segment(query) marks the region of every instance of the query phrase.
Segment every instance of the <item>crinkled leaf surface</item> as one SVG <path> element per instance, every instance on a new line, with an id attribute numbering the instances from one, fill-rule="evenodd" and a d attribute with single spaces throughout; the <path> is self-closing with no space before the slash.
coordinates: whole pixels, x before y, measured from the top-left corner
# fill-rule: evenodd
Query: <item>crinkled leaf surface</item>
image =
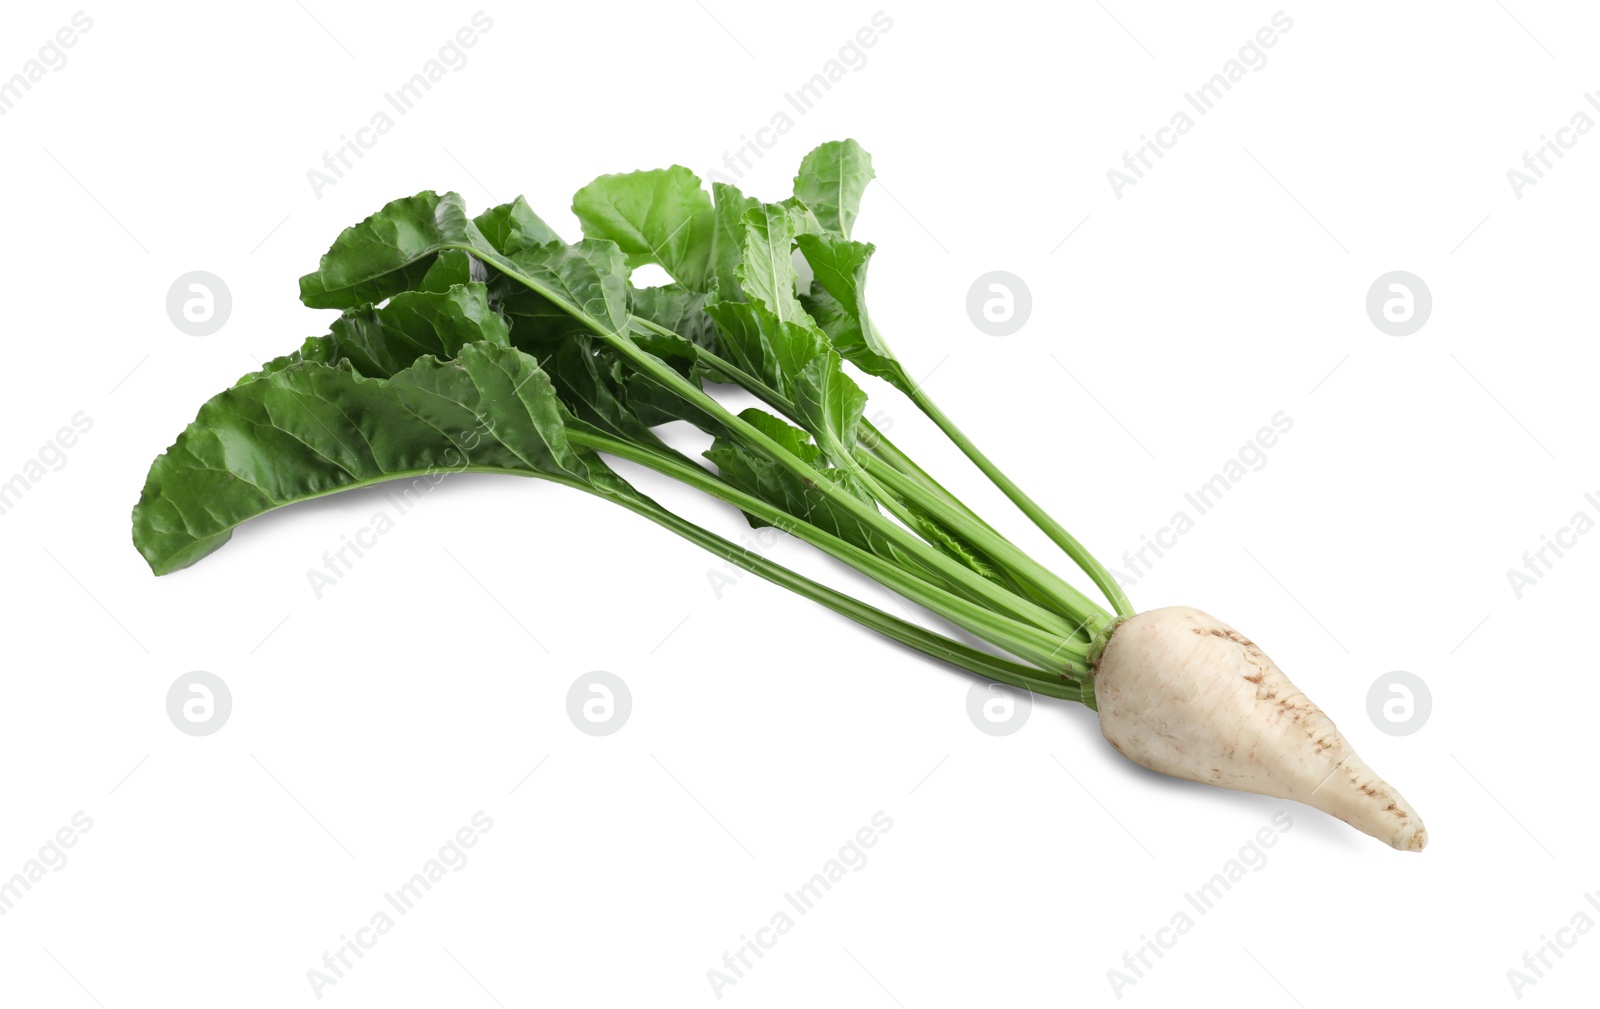
<path id="1" fill-rule="evenodd" d="M 450 362 L 425 356 L 390 378 L 365 378 L 347 366 L 303 362 L 227 390 L 208 401 L 172 447 L 154 461 L 133 516 L 134 542 L 157 575 L 188 566 L 222 545 L 240 522 L 285 505 L 402 476 L 485 469 L 549 478 L 580 487 L 590 482 L 588 464 L 566 441 L 562 409 L 549 379 L 530 356 L 504 346 L 472 343 Z"/>
<path id="2" fill-rule="evenodd" d="M 577 420 L 568 423 L 583 424 L 608 435 L 665 453 L 670 451 L 638 416 L 634 406 L 627 400 L 627 378 L 613 355 L 602 348 L 596 348 L 592 338 L 578 333 L 562 344 L 543 362 L 560 397 Z"/>
<path id="3" fill-rule="evenodd" d="M 906 565 L 917 565 L 916 561 L 876 530 L 828 499 L 817 487 L 811 486 L 777 464 L 739 442 L 720 436 L 704 454 L 725 481 L 864 550 Z M 763 411 L 749 408 L 739 416 L 810 464 L 820 463 L 822 453 L 805 432 Z M 839 485 L 859 497 L 866 495 L 844 472 L 834 469 L 821 469 L 821 478 Z M 746 518 L 755 528 L 772 524 L 747 514 Z"/>
<path id="4" fill-rule="evenodd" d="M 653 342 L 660 335 L 635 329 L 635 341 L 661 357 L 679 356 L 693 357 L 695 348 L 715 349 L 719 342 L 714 322 L 704 311 L 710 295 L 673 285 L 632 289 L 630 303 L 632 314 L 673 332 L 690 345 L 686 347 L 679 344 L 666 345 Z"/>
<path id="5" fill-rule="evenodd" d="M 444 248 L 493 250 L 469 216 L 460 197 L 454 193 L 438 194 L 430 191 L 393 201 L 358 224 L 346 229 L 322 258 L 317 271 L 300 278 L 301 301 L 311 308 L 350 308 L 381 301 L 397 293 L 418 287 L 437 255 Z"/>
<path id="6" fill-rule="evenodd" d="M 420 356 L 453 357 L 467 344 L 482 342 L 509 347 L 509 333 L 504 319 L 489 306 L 486 286 L 480 283 L 460 284 L 441 293 L 422 291 L 397 293 L 382 308 L 369 305 L 349 310 L 331 325 L 329 335 L 309 338 L 296 353 L 268 362 L 261 371 L 240 381 L 251 381 L 302 362 L 335 364 L 345 359 L 364 377 L 387 377 L 408 367 Z"/>

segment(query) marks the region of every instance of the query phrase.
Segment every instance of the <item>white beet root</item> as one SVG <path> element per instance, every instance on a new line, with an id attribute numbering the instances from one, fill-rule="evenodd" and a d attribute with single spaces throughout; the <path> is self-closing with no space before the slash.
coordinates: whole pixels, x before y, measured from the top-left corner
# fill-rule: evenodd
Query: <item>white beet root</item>
<path id="1" fill-rule="evenodd" d="M 1192 607 L 1168 607 L 1139 614 L 1118 626 L 1101 656 L 1092 681 L 1103 734 L 1118 751 L 1143 766 L 1171 776 L 1307 803 L 1400 850 L 1420 851 L 1428 841 L 1424 824 L 1404 798 L 1366 765 L 1344 739 L 1330 718 L 1297 688 L 1266 654 L 1230 626 Z"/>

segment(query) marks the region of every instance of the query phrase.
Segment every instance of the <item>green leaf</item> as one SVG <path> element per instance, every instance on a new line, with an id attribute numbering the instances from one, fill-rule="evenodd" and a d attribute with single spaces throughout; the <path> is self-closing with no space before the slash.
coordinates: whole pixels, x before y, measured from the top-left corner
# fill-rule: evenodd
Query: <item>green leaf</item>
<path id="1" fill-rule="evenodd" d="M 700 406 L 690 402 L 675 391 L 664 386 L 644 374 L 623 369 L 619 362 L 617 380 L 626 385 L 626 398 L 630 407 L 647 426 L 653 427 L 674 421 L 684 421 L 715 436 L 724 432 L 723 425 Z"/>
<path id="2" fill-rule="evenodd" d="M 686 167 L 674 166 L 670 168 L 599 177 L 575 194 L 572 208 L 587 238 L 614 241 L 626 255 L 628 269 L 647 263 L 657 263 L 680 284 L 695 291 L 707 290 L 713 227 L 713 206 L 698 177 Z"/>
<path id="3" fill-rule="evenodd" d="M 368 305 L 346 311 L 330 328 L 329 335 L 307 339 L 298 352 L 267 363 L 262 370 L 239 380 L 246 383 L 304 362 L 335 364 L 346 359 L 361 376 L 384 379 L 412 365 L 420 356 L 431 355 L 444 359 L 454 357 L 466 344 L 481 343 L 510 346 L 507 323 L 488 304 L 487 289 L 481 282 L 455 286 L 444 292 L 401 292 L 380 308 Z"/>
<path id="4" fill-rule="evenodd" d="M 813 212 L 823 229 L 841 238 L 848 239 L 858 214 L 862 194 L 874 175 L 870 156 L 855 140 L 847 140 L 823 143 L 804 158 L 794 182 L 794 195 Z"/>
<path id="5" fill-rule="evenodd" d="M 663 452 L 671 452 L 638 416 L 626 397 L 627 378 L 618 367 L 615 357 L 606 350 L 596 348 L 592 339 L 586 335 L 579 334 L 560 345 L 544 363 L 562 401 L 580 422 L 607 434 Z"/>
<path id="6" fill-rule="evenodd" d="M 659 342 L 659 334 L 653 334 L 641 327 L 635 330 L 635 342 L 659 356 L 693 357 L 693 348 L 715 349 L 719 343 L 715 323 L 705 310 L 710 295 L 685 289 L 676 285 L 632 289 L 630 302 L 631 312 L 635 317 L 645 319 L 673 332 L 688 346 L 675 350 Z"/>
<path id="7" fill-rule="evenodd" d="M 391 202 L 375 214 L 342 232 L 321 260 L 317 271 L 300 278 L 301 302 L 313 308 L 350 308 L 382 301 L 394 294 L 419 287 L 440 250 L 453 247 L 493 251 L 468 215 L 460 197 L 454 193 L 439 194 L 427 191 Z"/>
<path id="8" fill-rule="evenodd" d="M 803 302 L 817 320 L 840 355 L 867 373 L 885 379 L 909 394 L 912 383 L 888 346 L 881 339 L 871 321 L 866 304 L 867 267 L 875 247 L 832 236 L 800 235 L 797 242 L 823 292 L 814 291 Z"/>
<path id="9" fill-rule="evenodd" d="M 852 330 L 859 330 L 859 325 L 855 318 L 824 289 L 819 285 L 813 284 L 811 291 L 800 298 L 803 307 L 827 338 L 830 345 L 836 346 L 840 340 L 849 341 Z"/>
<path id="10" fill-rule="evenodd" d="M 842 360 L 837 353 L 827 352 L 812 359 L 795 380 L 793 394 L 798 421 L 811 433 L 826 456 L 837 465 L 848 469 L 853 447 L 856 443 L 861 417 L 867 401 L 865 393 L 842 371 Z"/>
<path id="11" fill-rule="evenodd" d="M 821 461 L 822 453 L 805 430 L 790 424 L 779 417 L 758 408 L 748 408 L 740 412 L 738 416 L 777 443 L 785 450 L 805 461 L 808 465 L 817 466 Z"/>
<path id="12" fill-rule="evenodd" d="M 525 249 L 563 240 L 532 209 L 521 195 L 512 202 L 492 208 L 474 218 L 474 222 L 484 237 L 496 250 L 507 255 Z"/>
<path id="13" fill-rule="evenodd" d="M 439 253 L 417 285 L 416 290 L 442 293 L 457 285 L 476 282 L 483 283 L 488 280 L 488 273 L 483 263 L 466 251 L 450 249 Z"/>
<path id="14" fill-rule="evenodd" d="M 710 260 L 710 272 L 721 300 L 743 300 L 736 271 L 743 258 L 745 241 L 744 214 L 759 205 L 758 199 L 744 196 L 736 186 L 714 181 L 712 188 L 715 202 L 713 220 L 712 250 Z"/>
<path id="15" fill-rule="evenodd" d="M 722 355 L 772 388 L 792 398 L 794 383 L 809 361 L 828 350 L 825 336 L 806 318 L 804 323 L 781 321 L 762 305 L 754 302 L 716 302 L 706 306 L 706 313 L 716 321 L 720 338 L 717 348 Z"/>
<path id="16" fill-rule="evenodd" d="M 791 196 L 778 204 L 788 210 L 796 236 L 805 235 L 818 235 L 826 233 L 824 228 L 815 215 L 798 197 Z"/>
<path id="17" fill-rule="evenodd" d="M 823 493 L 764 456 L 731 437 L 718 437 L 703 455 L 717 467 L 720 478 L 739 489 L 756 496 L 782 510 L 856 546 L 900 564 L 922 570 L 921 566 L 871 525 L 829 500 Z M 822 453 L 804 431 L 758 409 L 749 409 L 739 416 L 798 456 L 815 465 Z M 840 485 L 859 497 L 865 494 L 842 470 L 822 469 L 821 478 Z M 746 513 L 747 522 L 757 528 L 773 524 Z"/>
<path id="18" fill-rule="evenodd" d="M 490 295 L 511 324 L 512 344 L 531 353 L 543 353 L 545 345 L 566 339 L 574 333 L 589 331 L 582 317 L 587 316 L 603 328 L 621 330 L 628 325 L 628 289 L 624 259 L 614 242 L 588 240 L 572 245 L 553 243 L 521 249 L 509 256 L 494 255 L 487 260 L 492 272 Z M 520 278 L 525 277 L 537 286 L 531 287 Z"/>
<path id="19" fill-rule="evenodd" d="M 188 566 L 222 545 L 240 522 L 285 505 L 402 476 L 436 476 L 469 469 L 502 471 L 584 486 L 589 480 L 588 462 L 566 442 L 562 409 L 549 379 L 532 358 L 508 347 L 473 343 L 450 362 L 425 356 L 391 378 L 365 378 L 347 367 L 303 362 L 214 396 L 171 448 L 154 462 L 133 515 L 133 541 L 157 575 Z"/>
<path id="20" fill-rule="evenodd" d="M 490 297 L 510 325 L 513 345 L 536 356 L 543 353 L 547 346 L 564 340 L 573 334 L 588 331 L 567 310 L 517 281 L 496 272 L 489 284 Z"/>
<path id="21" fill-rule="evenodd" d="M 521 250 L 506 257 L 507 265 L 538 286 L 532 292 L 550 301 L 567 314 L 594 321 L 610 333 L 620 334 L 627 329 L 629 319 L 627 269 L 623 254 L 615 243 L 605 240 L 586 240 L 572 245 L 552 244 Z M 499 268 L 494 258 L 489 265 Z"/>
<path id="22" fill-rule="evenodd" d="M 796 295 L 797 275 L 793 266 L 794 220 L 788 208 L 775 204 L 762 204 L 746 212 L 742 219 L 745 230 L 743 259 L 735 271 L 741 288 L 750 300 L 760 303 L 780 321 L 804 321 L 805 313 Z"/>
<path id="23" fill-rule="evenodd" d="M 516 283 L 572 317 L 572 323 L 595 326 L 617 339 L 626 339 L 657 356 L 692 381 L 699 373 L 697 348 L 685 337 L 649 333 L 641 334 L 629 311 L 629 294 L 638 295 L 628 284 L 626 262 L 619 245 L 609 240 L 587 240 L 569 246 L 553 243 L 489 261 L 508 283 Z M 629 402 L 647 426 L 682 419 L 715 433 L 721 426 L 702 408 L 644 374 L 631 373 L 617 385 L 625 383 Z M 514 317 L 513 341 L 523 347 L 523 324 L 530 318 L 516 313 L 529 309 L 543 310 L 537 299 L 508 296 L 506 306 Z M 560 320 L 543 317 L 538 320 L 547 327 L 543 335 L 569 339 L 578 331 L 573 324 L 557 329 Z"/>

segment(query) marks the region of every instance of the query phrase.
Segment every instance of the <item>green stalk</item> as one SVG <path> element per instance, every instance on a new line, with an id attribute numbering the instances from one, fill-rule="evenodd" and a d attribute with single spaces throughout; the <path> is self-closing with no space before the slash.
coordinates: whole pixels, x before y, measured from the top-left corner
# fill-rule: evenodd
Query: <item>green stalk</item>
<path id="1" fill-rule="evenodd" d="M 982 676 L 1047 696 L 1082 701 L 1082 689 L 1065 678 L 1055 679 L 1042 670 L 987 653 L 891 615 L 753 553 L 645 499 L 609 497 L 614 502 L 674 532 L 715 555 L 924 654 Z"/>
<path id="2" fill-rule="evenodd" d="M 937 497 L 966 518 L 963 528 L 969 525 L 983 528 L 997 536 L 1002 535 L 941 485 L 869 423 L 862 419 L 862 433 L 858 439 L 858 456 L 865 465 L 893 471 L 893 475 L 887 478 L 879 472 L 880 479 L 892 488 L 908 481 Z M 1054 597 L 1029 583 L 1018 581 L 1018 574 L 1003 563 L 979 551 L 968 541 L 967 546 L 1018 591 L 1045 606 L 1058 605 Z M 1030 564 L 1055 576 L 1046 568 L 1030 558 Z M 1095 604 L 1096 610 L 1103 613 L 1104 609 Z"/>
<path id="3" fill-rule="evenodd" d="M 881 534 L 961 588 L 964 592 L 1044 631 L 1069 636 L 1076 632 L 1061 616 L 982 577 L 884 517 L 877 507 L 869 506 L 835 484 L 752 425 L 748 424 L 660 359 L 638 347 L 630 338 L 603 325 L 599 320 L 519 270 L 515 262 L 502 255 L 478 248 L 463 247 L 517 282 L 562 308 L 648 377 L 703 410 L 778 465 L 811 484 L 830 501 L 878 530 Z"/>
<path id="4" fill-rule="evenodd" d="M 1008 478 L 973 444 L 918 386 L 913 386 L 909 394 L 913 401 L 1011 501 L 1074 561 L 1095 582 L 1120 617 L 1130 617 L 1136 614 L 1124 591 L 1101 563 L 1068 532 Z"/>
<path id="5" fill-rule="evenodd" d="M 840 459 L 846 467 L 889 512 L 912 530 L 918 525 L 917 517 L 898 495 L 890 492 L 849 452 L 839 452 Z M 975 545 L 1005 562 L 1023 567 L 1034 567 L 1033 562 L 1007 541 L 995 534 L 973 529 L 970 534 Z M 1081 607 L 1074 606 L 1070 597 L 1054 596 L 1053 612 L 1064 610 L 1076 625 L 1066 632 L 1068 636 L 1082 635 L 1086 642 L 1092 640 L 1092 635 L 1083 635 L 1084 626 L 1093 619 L 1097 608 L 1085 598 Z M 1034 587 L 1049 591 L 1045 579 L 1030 574 L 1029 580 Z M 1048 575 L 1074 596 L 1078 594 L 1063 582 Z M 937 507 L 923 498 L 916 503 L 925 507 Z M 948 524 L 948 518 L 935 512 L 933 517 Z"/>
<path id="6" fill-rule="evenodd" d="M 568 438 L 572 444 L 634 462 L 723 501 L 782 530 L 811 545 L 975 635 L 1051 671 L 1066 670 L 1068 676 L 1088 674 L 1088 645 L 1053 635 L 1027 623 L 993 611 L 924 580 L 893 563 L 834 536 L 753 495 L 740 490 L 693 463 L 596 432 L 569 429 Z"/>
<path id="7" fill-rule="evenodd" d="M 931 494 L 888 464 L 869 459 L 860 467 L 873 488 L 880 486 L 877 479 L 881 478 L 897 496 L 909 499 L 942 524 L 957 531 L 983 553 L 1011 570 L 1017 571 L 1032 586 L 1052 599 L 1056 606 L 1076 621 L 1086 640 L 1091 640 L 1100 626 L 1110 621 L 1110 615 L 1071 585 L 1036 563 L 1018 548 L 986 526 L 967 521 L 960 510 L 950 506 L 936 494 Z"/>
<path id="8" fill-rule="evenodd" d="M 814 486 L 817 491 L 860 520 L 873 525 L 880 533 L 971 595 L 1045 631 L 1060 635 L 1072 635 L 1073 629 L 1061 616 L 1013 593 L 980 576 L 895 523 L 887 521 L 877 507 L 868 505 L 837 485 L 706 394 L 672 368 L 618 335 L 601 332 L 602 338 L 653 379 L 700 407 L 775 463 Z"/>
<path id="9" fill-rule="evenodd" d="M 862 425 L 865 435 L 861 440 L 862 447 L 903 475 L 961 512 L 966 518 L 967 523 L 980 526 L 999 535 L 997 531 L 937 481 L 884 435 L 864 419 Z"/>
<path id="10" fill-rule="evenodd" d="M 1028 596 L 1062 611 L 1078 624 L 1079 631 L 1111 619 L 1100 606 L 1016 547 L 952 495 L 864 418 L 860 424 L 867 435 L 859 440 L 867 453 L 883 456 L 883 466 L 873 466 L 871 459 L 859 459 L 868 472 L 891 484 L 901 497 L 908 497 L 943 524 L 960 530 L 990 563 L 1034 589 Z M 791 421 L 795 420 L 795 404 L 761 380 L 709 350 L 700 347 L 698 356 Z M 634 323 L 666 337 L 676 334 L 648 319 L 633 317 Z M 896 504 L 879 495 L 891 512 L 896 512 Z M 897 514 L 901 521 L 914 526 L 908 516 Z"/>

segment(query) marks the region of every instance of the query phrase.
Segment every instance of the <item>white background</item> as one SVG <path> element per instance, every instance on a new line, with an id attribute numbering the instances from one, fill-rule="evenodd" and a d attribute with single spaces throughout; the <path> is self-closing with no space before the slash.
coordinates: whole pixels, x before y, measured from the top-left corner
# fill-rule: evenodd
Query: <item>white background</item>
<path id="1" fill-rule="evenodd" d="M 1592 503 L 1594 198 L 1600 135 L 1585 136 L 1519 200 L 1505 172 L 1588 104 L 1597 14 L 1544 1 L 1285 8 L 1294 28 L 1141 182 L 1116 196 L 1105 174 L 1272 19 L 1273 4 L 889 6 L 892 30 L 738 182 L 750 194 L 780 199 L 803 153 L 826 139 L 857 137 L 877 165 L 856 235 L 874 243 L 873 312 L 910 370 L 998 462 L 1111 565 L 1160 527 L 1279 410 L 1295 427 L 1130 593 L 1139 608 L 1186 602 L 1219 615 L 1258 640 L 1427 818 L 1431 847 L 1403 856 L 1306 807 L 1159 779 L 1117 756 L 1086 709 L 1042 700 L 1016 735 L 981 734 L 965 713 L 970 682 L 753 577 L 714 595 L 707 556 L 646 522 L 550 484 L 456 476 L 409 513 L 321 600 L 305 574 L 384 505 L 380 491 L 350 494 L 255 521 L 199 566 L 157 581 L 130 544 L 128 515 L 149 466 L 212 393 L 329 322 L 296 302 L 296 282 L 342 229 L 400 194 L 454 188 L 477 210 L 520 193 L 570 238 L 569 195 L 597 174 L 682 163 L 704 174 L 777 112 L 880 8 L 842 2 L 764 9 L 729 1 L 491 6 L 492 31 L 342 179 L 316 196 L 305 174 L 471 19 L 477 5 L 284 3 L 90 7 L 94 27 L 0 121 L 5 166 L 6 380 L 0 407 L 0 480 L 20 471 L 78 410 L 94 427 L 0 522 L 6 582 L 0 877 L 16 872 L 79 810 L 94 826 L 0 921 L 0 1003 L 65 1006 L 315 1005 L 307 974 L 480 809 L 494 829 L 320 1001 L 349 1006 L 715 1004 L 708 973 L 879 810 L 894 828 L 721 999 L 728 1005 L 1114 1005 L 1108 973 L 1282 809 L 1293 829 L 1119 1001 L 1132 1005 L 1511 1004 L 1507 970 L 1584 908 L 1597 879 L 1592 794 L 1596 537 L 1586 537 L 1518 600 L 1505 572 Z M 1056 555 L 904 400 L 867 383 L 900 443 L 1039 557 Z M 983 336 L 966 317 L 967 287 L 991 269 L 1015 272 L 1032 290 L 1033 316 L 1015 336 Z M 1410 737 L 1381 733 L 1367 716 L 1367 688 L 1389 670 L 1413 671 L 1432 688 L 1433 717 Z M 228 682 L 234 712 L 215 736 L 181 735 L 164 710 L 173 679 L 201 668 Z M 627 681 L 634 712 L 616 736 L 584 736 L 566 716 L 567 687 L 595 668 Z M 163 306 L 173 279 L 198 268 L 226 280 L 233 316 L 211 337 L 180 334 Z M 1373 279 L 1401 268 L 1427 281 L 1434 314 L 1413 336 L 1381 334 L 1364 309 Z M 77 8 L 38 2 L 0 15 L 0 77 L 19 71 Z M 1591 933 L 1523 995 L 1528 1004 L 1569 1005 L 1598 980 Z M 783 542 L 771 555 L 891 606 L 884 596 Z M 744 532 L 738 517 L 640 480 L 727 536 Z"/>

